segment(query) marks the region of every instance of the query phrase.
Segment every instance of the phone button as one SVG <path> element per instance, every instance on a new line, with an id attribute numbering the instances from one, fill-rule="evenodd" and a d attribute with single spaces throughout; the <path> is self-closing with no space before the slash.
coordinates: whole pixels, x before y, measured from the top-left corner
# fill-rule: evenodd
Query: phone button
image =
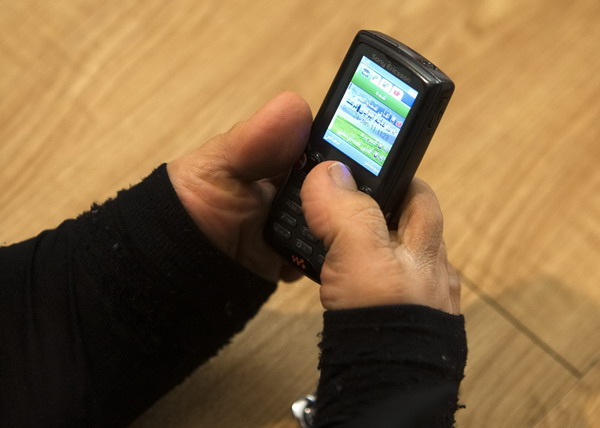
<path id="1" fill-rule="evenodd" d="M 297 225 L 297 221 L 294 217 L 287 213 L 282 211 L 279 216 L 279 220 L 283 223 L 293 228 Z"/>
<path id="2" fill-rule="evenodd" d="M 449 99 L 445 97 L 440 102 L 436 110 L 433 114 L 428 125 L 429 128 L 434 128 L 437 124 L 441 118 L 447 106 L 448 102 Z"/>
<path id="3" fill-rule="evenodd" d="M 322 155 L 320 153 L 316 152 L 311 152 L 309 156 L 310 160 L 315 164 L 318 164 L 324 161 L 324 159 Z"/>
<path id="4" fill-rule="evenodd" d="M 432 63 L 426 59 L 422 57 L 420 59 L 419 57 L 419 62 L 427 68 L 434 70 L 437 70 L 437 67 Z"/>
<path id="5" fill-rule="evenodd" d="M 285 227 L 278 223 L 273 223 L 273 230 L 276 236 L 284 240 L 288 240 L 290 239 L 292 235 L 290 231 L 285 228 Z"/>
<path id="6" fill-rule="evenodd" d="M 302 213 L 302 209 L 300 205 L 295 202 L 291 200 L 286 200 L 285 203 L 286 207 L 293 213 L 297 215 L 301 215 Z"/>
<path id="7" fill-rule="evenodd" d="M 320 269 L 323 265 L 325 261 L 325 256 L 321 254 L 318 254 L 316 257 L 316 262 L 319 268 Z"/>
<path id="8" fill-rule="evenodd" d="M 305 170 L 300 170 L 297 175 L 299 180 L 303 183 L 307 176 L 308 172 Z"/>
<path id="9" fill-rule="evenodd" d="M 307 227 L 303 226 L 300 230 L 301 235 L 305 238 L 314 243 L 316 243 L 319 241 L 318 240 L 310 231 Z"/>
<path id="10" fill-rule="evenodd" d="M 294 247 L 302 254 L 306 256 L 310 256 L 313 252 L 313 248 L 309 245 L 300 239 L 296 239 L 294 243 Z"/>
<path id="11" fill-rule="evenodd" d="M 361 185 L 359 188 L 360 191 L 370 196 L 372 195 L 372 191 L 369 187 L 365 185 Z"/>
<path id="12" fill-rule="evenodd" d="M 292 186 L 291 191 L 292 196 L 298 200 L 299 202 L 300 198 L 300 193 L 301 189 L 295 186 Z"/>

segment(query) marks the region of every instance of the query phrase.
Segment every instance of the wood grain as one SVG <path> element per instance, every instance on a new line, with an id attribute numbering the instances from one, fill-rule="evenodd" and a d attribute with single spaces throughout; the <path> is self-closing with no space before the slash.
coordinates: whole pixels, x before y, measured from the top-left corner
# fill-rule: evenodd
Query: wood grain
<path id="1" fill-rule="evenodd" d="M 457 411 L 457 426 L 462 427 L 530 427 L 535 425 L 555 403 L 560 400 L 564 392 L 576 386 L 579 380 L 551 353 L 537 343 L 534 337 L 522 333 L 520 325 L 495 308 L 495 302 L 480 298 L 477 294 L 466 292 L 463 299 L 469 342 L 469 355 L 465 378 L 461 386 L 461 401 L 467 408 Z"/>
<path id="2" fill-rule="evenodd" d="M 600 392 L 598 386 L 600 383 L 600 367 L 597 363 L 574 387 L 565 394 L 558 404 L 551 409 L 535 426 L 543 428 L 548 427 L 593 427 L 597 426 L 600 419 Z"/>
<path id="3" fill-rule="evenodd" d="M 276 93 L 287 89 L 300 93 L 316 111 L 354 33 L 361 28 L 379 29 L 403 41 L 439 64 L 457 83 L 456 93 L 418 173 L 435 187 L 444 210 L 449 255 L 464 277 L 464 304 L 471 350 L 461 399 L 468 407 L 458 413 L 460 427 L 593 427 L 599 422 L 600 296 L 600 100 L 600 3 L 596 0 L 577 0 L 567 3 L 554 0 L 356 1 L 290 1 L 94 0 L 0 2 L 0 228 L 0 243 L 11 244 L 54 226 L 141 179 L 157 165 L 183 154 L 243 119 Z M 227 348 L 141 417 L 136 426 L 295 427 L 288 410 L 292 400 L 314 390 L 321 311 L 314 285 L 307 280 L 281 287 L 261 312 Z"/>

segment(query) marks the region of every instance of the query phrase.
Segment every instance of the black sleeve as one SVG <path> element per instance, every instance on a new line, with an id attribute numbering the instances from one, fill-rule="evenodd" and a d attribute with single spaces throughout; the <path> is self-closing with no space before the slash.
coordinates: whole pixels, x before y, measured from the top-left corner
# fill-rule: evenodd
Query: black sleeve
<path id="1" fill-rule="evenodd" d="M 276 287 L 241 267 L 220 252 L 201 234 L 180 203 L 163 165 L 142 182 L 100 206 L 96 205 L 88 212 L 30 240 L 0 249 L 0 426 L 125 426 L 226 344 L 232 335 L 240 331 Z"/>
<path id="2" fill-rule="evenodd" d="M 220 349 L 251 318 L 276 287 L 244 269 L 220 252 L 200 233 L 179 202 L 163 165 L 138 185 L 86 213 L 28 241 L 0 249 L 0 426 L 125 426 Z M 366 427 L 408 426 L 412 405 L 431 414 L 440 426 L 451 422 L 466 352 L 462 319 L 421 307 L 392 307 L 325 312 L 318 405 L 319 426 L 357 426 Z"/>
<path id="3" fill-rule="evenodd" d="M 452 315 L 423 306 L 405 305 L 324 312 L 324 329 L 322 335 L 320 365 L 321 375 L 318 387 L 315 414 L 317 428 L 334 427 L 356 428 L 429 427 L 451 427 L 454 423 L 454 415 L 458 407 L 458 389 L 463 376 L 467 352 L 464 317 Z"/>

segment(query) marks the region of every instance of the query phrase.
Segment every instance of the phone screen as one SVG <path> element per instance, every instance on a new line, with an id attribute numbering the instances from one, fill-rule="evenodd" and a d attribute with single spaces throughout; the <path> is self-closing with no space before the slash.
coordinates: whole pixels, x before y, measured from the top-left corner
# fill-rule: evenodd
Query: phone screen
<path id="1" fill-rule="evenodd" d="M 324 135 L 323 139 L 345 154 L 377 177 L 418 95 L 419 92 L 368 58 L 363 56 Z"/>

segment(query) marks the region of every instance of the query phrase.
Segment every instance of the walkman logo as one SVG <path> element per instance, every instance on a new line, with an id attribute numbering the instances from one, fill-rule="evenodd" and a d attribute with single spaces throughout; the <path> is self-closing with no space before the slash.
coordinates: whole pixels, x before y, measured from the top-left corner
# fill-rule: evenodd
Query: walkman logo
<path id="1" fill-rule="evenodd" d="M 301 268 L 302 270 L 306 270 L 306 264 L 304 258 L 299 257 L 295 255 L 292 255 L 291 258 L 292 262 L 297 266 Z"/>

